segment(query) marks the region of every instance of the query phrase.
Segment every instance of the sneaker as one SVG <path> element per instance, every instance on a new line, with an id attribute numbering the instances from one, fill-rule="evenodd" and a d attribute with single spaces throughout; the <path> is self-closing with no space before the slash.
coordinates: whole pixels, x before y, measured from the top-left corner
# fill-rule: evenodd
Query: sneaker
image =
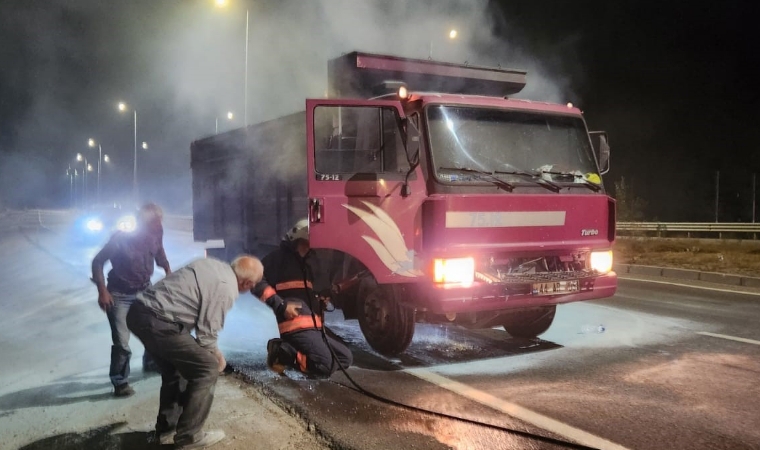
<path id="1" fill-rule="evenodd" d="M 267 356 L 266 363 L 270 370 L 282 375 L 287 367 L 280 361 L 279 357 L 282 340 L 278 338 L 274 338 L 269 340 L 267 344 Z"/>
<path id="2" fill-rule="evenodd" d="M 219 442 L 225 438 L 225 434 L 223 430 L 209 430 L 211 431 L 206 431 L 200 439 L 194 442 L 185 444 L 176 444 L 174 449 L 180 450 L 203 449 L 211 446 Z"/>
<path id="3" fill-rule="evenodd" d="M 114 396 L 117 397 L 128 397 L 134 395 L 135 393 L 134 389 L 127 383 L 125 383 L 114 387 Z"/>

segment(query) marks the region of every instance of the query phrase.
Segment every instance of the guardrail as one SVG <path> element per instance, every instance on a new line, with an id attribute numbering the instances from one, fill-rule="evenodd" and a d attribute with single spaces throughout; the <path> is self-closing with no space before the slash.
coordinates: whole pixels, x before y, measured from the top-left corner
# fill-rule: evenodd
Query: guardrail
<path id="1" fill-rule="evenodd" d="M 617 222 L 616 228 L 619 235 L 627 236 L 652 236 L 663 237 L 676 234 L 685 235 L 685 237 L 700 237 L 717 234 L 720 239 L 725 233 L 735 237 L 742 237 L 756 239 L 760 236 L 760 223 L 729 223 L 699 222 L 695 223 L 679 222 Z M 4 231 L 34 228 L 42 226 L 53 226 L 67 224 L 76 217 L 76 212 L 69 210 L 28 210 L 24 211 L 12 211 L 0 212 L 0 232 Z M 192 232 L 193 228 L 193 216 L 167 215 L 164 218 L 164 227 L 172 230 Z"/>
<path id="2" fill-rule="evenodd" d="M 718 238 L 722 238 L 724 233 L 729 235 L 739 237 L 749 237 L 756 240 L 760 233 L 760 223 L 726 223 L 700 222 L 696 223 L 678 222 L 617 222 L 616 228 L 619 235 L 633 235 L 650 236 L 655 235 L 659 237 L 663 237 L 667 235 L 678 234 L 684 235 L 689 238 L 710 235 L 714 236 L 717 232 Z"/>

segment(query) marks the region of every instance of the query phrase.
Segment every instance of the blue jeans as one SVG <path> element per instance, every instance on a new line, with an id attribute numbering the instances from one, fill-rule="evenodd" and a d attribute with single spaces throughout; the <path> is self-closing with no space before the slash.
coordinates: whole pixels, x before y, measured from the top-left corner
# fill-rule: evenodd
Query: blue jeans
<path id="1" fill-rule="evenodd" d="M 132 304 L 136 299 L 136 294 L 125 294 L 117 292 L 110 292 L 114 303 L 107 313 L 112 335 L 111 359 L 109 375 L 113 386 L 119 386 L 128 383 L 128 379 L 130 372 L 130 359 L 132 354 L 128 344 L 130 336 L 130 332 L 127 327 L 126 320 L 127 314 Z"/>

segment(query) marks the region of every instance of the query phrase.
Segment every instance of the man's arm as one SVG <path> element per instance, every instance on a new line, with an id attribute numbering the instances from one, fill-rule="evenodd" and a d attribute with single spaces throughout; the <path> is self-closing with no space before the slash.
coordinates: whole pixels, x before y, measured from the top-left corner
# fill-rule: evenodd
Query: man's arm
<path id="1" fill-rule="evenodd" d="M 164 270 L 165 275 L 169 275 L 171 272 L 170 266 L 163 246 L 162 239 L 159 242 L 159 247 L 155 259 L 156 264 Z"/>
<path id="2" fill-rule="evenodd" d="M 285 302 L 267 282 L 265 278 L 258 282 L 251 291 L 252 294 L 258 298 L 268 306 L 278 315 L 282 313 L 285 307 Z"/>
<path id="3" fill-rule="evenodd" d="M 97 286 L 98 292 L 98 304 L 103 311 L 107 311 L 112 306 L 113 302 L 111 295 L 107 290 L 104 275 L 104 268 L 105 262 L 111 259 L 116 250 L 116 244 L 113 237 L 112 237 L 93 259 L 91 267 L 92 275 L 91 281 Z"/>

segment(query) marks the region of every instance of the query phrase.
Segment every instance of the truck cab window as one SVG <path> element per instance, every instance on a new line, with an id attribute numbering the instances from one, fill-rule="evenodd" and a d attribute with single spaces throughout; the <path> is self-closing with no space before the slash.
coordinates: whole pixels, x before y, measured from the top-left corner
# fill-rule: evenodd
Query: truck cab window
<path id="1" fill-rule="evenodd" d="M 315 163 L 316 171 L 321 174 L 376 174 L 405 173 L 408 169 L 396 111 L 391 108 L 368 107 L 320 106 L 315 109 L 314 115 Z"/>

